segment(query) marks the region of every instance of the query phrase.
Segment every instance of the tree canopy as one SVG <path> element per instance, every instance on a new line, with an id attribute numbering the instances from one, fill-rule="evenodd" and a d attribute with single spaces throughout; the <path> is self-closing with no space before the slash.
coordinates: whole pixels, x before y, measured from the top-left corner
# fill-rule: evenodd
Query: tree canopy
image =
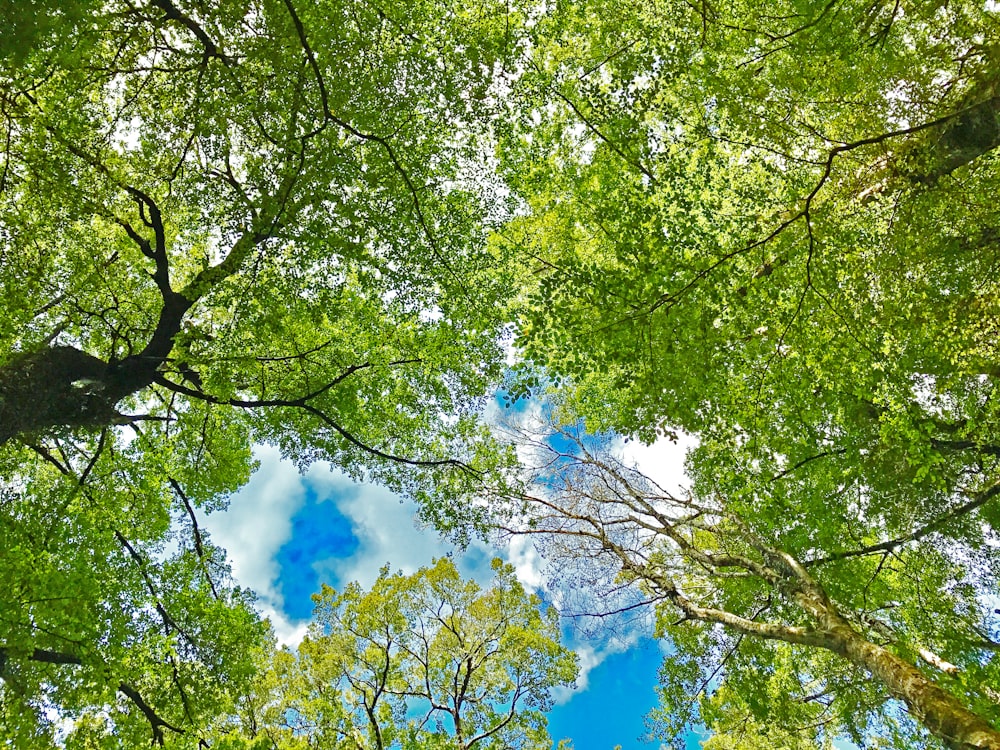
<path id="1" fill-rule="evenodd" d="M 534 93 L 504 140 L 505 175 L 526 205 L 500 236 L 531 255 L 534 273 L 519 326 L 525 375 L 514 395 L 554 383 L 564 421 L 648 440 L 686 433 L 698 439 L 688 461 L 690 496 L 675 497 L 581 449 L 545 466 L 554 474 L 529 493 L 534 522 L 579 542 L 577 557 L 596 547 L 662 605 L 661 632 L 677 649 L 664 666 L 664 708 L 653 719 L 654 730 L 671 737 L 688 724 L 691 691 L 725 689 L 760 722 L 791 720 L 901 747 L 940 741 L 959 747 L 998 747 L 994 662 L 999 623 L 993 610 L 997 536 L 996 283 L 997 20 L 992 4 L 833 3 L 563 3 L 537 26 L 523 85 Z M 955 722 L 942 723 L 898 681 L 901 677 L 956 708 Z M 888 673 L 847 644 L 823 638 L 851 631 L 894 667 Z M 891 715 L 893 697 L 940 739 L 926 739 L 904 714 Z"/>
<path id="2" fill-rule="evenodd" d="M 551 706 L 551 689 L 572 685 L 577 673 L 576 656 L 561 645 L 556 611 L 525 592 L 510 565 L 493 560 L 493 581 L 484 589 L 474 581 L 463 581 L 453 562 L 443 558 L 409 576 L 384 569 L 368 592 L 352 582 L 341 594 L 326 585 L 313 597 L 317 608 L 310 632 L 295 653 L 278 652 L 264 687 L 222 735 L 227 747 L 257 746 L 289 748 L 347 748 L 371 750 L 393 747 L 468 750 L 476 748 L 547 750 L 552 747 L 543 713 Z"/>
<path id="3" fill-rule="evenodd" d="M 218 508 L 250 475 L 254 442 L 272 443 L 303 465 L 320 459 L 433 503 L 456 501 L 497 458 L 474 418 L 503 365 L 500 337 L 512 271 L 502 252 L 485 244 L 487 230 L 505 211 L 475 174 L 503 71 L 519 48 L 517 10 L 511 4 L 430 2 L 388 4 L 263 2 L 154 2 L 5 3 L 0 58 L 0 390 L 0 618 L 1 734 L 17 744 L 54 742 L 60 720 L 73 720 L 75 734 L 108 735 L 131 747 L 141 732 L 192 737 L 252 673 L 251 654 L 265 636 L 247 594 L 227 583 L 222 554 L 198 528 L 197 511 Z"/>
<path id="4" fill-rule="evenodd" d="M 995 297 L 994 202 L 996 119 L 995 13 L 980 6 L 930 3 L 905 11 L 891 6 L 835 3 L 700 10 L 682 3 L 566 5 L 540 30 L 530 81 L 546 103 L 524 108 L 524 120 L 508 140 L 508 177 L 530 204 L 525 217 L 503 232 L 534 254 L 538 278 L 520 329 L 526 356 L 572 382 L 589 424 L 650 438 L 679 429 L 698 434 L 706 464 L 732 467 L 733 442 L 748 448 L 736 474 L 769 476 L 825 453 L 809 470 L 863 475 L 868 482 L 891 473 L 908 506 L 925 504 L 936 487 L 946 492 L 971 465 L 988 458 L 994 441 L 991 390 L 996 357 L 990 303 Z"/>

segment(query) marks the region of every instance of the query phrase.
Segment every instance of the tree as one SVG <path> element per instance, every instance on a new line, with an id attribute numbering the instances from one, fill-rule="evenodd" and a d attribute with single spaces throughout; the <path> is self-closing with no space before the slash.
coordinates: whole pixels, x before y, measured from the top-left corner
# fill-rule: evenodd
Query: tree
<path id="1" fill-rule="evenodd" d="M 996 724 L 991 688 L 996 633 L 981 581 L 992 580 L 997 525 L 996 300 L 997 79 L 995 11 L 980 4 L 741 3 L 724 7 L 686 2 L 613 2 L 561 4 L 536 27 L 521 94 L 529 102 L 502 142 L 505 173 L 525 204 L 500 239 L 530 252 L 535 274 L 518 329 L 526 379 L 512 394 L 535 390 L 541 377 L 560 387 L 565 420 L 650 441 L 684 431 L 698 439 L 688 461 L 693 500 L 709 530 L 685 522 L 684 503 L 642 532 L 643 504 L 614 520 L 660 553 L 654 539 L 670 526 L 694 551 L 673 549 L 678 569 L 660 572 L 646 556 L 633 574 L 657 591 L 687 623 L 663 630 L 685 646 L 688 691 L 703 677 L 699 664 L 734 648 L 726 681 L 754 692 L 752 663 L 797 658 L 784 674 L 825 681 L 853 718 L 880 716 L 869 731 L 905 746 L 906 720 L 876 708 L 899 688 L 859 686 L 859 675 L 877 665 L 847 667 L 822 644 L 748 646 L 758 618 L 778 627 L 808 627 L 807 639 L 826 631 L 831 613 L 846 618 L 856 634 L 944 684 L 960 704 Z M 605 524 L 617 505 L 588 492 L 594 504 L 579 522 Z M 715 612 L 750 624 L 723 637 Z M 672 687 L 667 703 L 680 712 L 685 705 Z M 710 563 L 731 552 L 733 566 Z M 933 725 L 924 708 L 909 709 Z"/>
<path id="2" fill-rule="evenodd" d="M 326 585 L 315 597 L 316 616 L 296 655 L 285 650 L 277 655 L 269 688 L 272 699 L 261 701 L 252 720 L 249 712 L 238 721 L 249 742 L 259 737 L 269 746 L 340 748 L 437 748 L 459 750 L 478 748 L 549 748 L 553 745 L 545 730 L 544 712 L 551 706 L 551 689 L 572 684 L 577 672 L 576 656 L 560 645 L 556 613 L 518 584 L 512 567 L 496 559 L 493 564 L 495 579 L 485 590 L 473 581 L 463 581 L 451 560 L 444 558 L 408 577 L 384 568 L 369 592 L 352 583 L 341 594 Z"/>
<path id="3" fill-rule="evenodd" d="M 43 744 L 63 719 L 93 737 L 134 746 L 133 716 L 160 742 L 175 735 L 195 736 L 249 671 L 245 652 L 266 637 L 246 594 L 225 584 L 221 555 L 197 526 L 197 511 L 220 507 L 253 469 L 252 443 L 272 443 L 303 465 L 321 459 L 427 500 L 428 515 L 468 490 L 477 475 L 497 461 L 474 417 L 503 365 L 498 336 L 513 272 L 484 234 L 503 208 L 485 211 L 487 188 L 473 189 L 477 158 L 489 142 L 488 122 L 507 63 L 519 48 L 520 11 L 510 4 L 489 2 L 297 3 L 293 0 L 112 2 L 2 7 L 25 32 L 11 47 L 6 26 L 0 55 L 0 490 L 1 733 Z"/>
<path id="4" fill-rule="evenodd" d="M 510 532 L 544 537 L 551 563 L 563 572 L 582 561 L 607 564 L 598 579 L 632 583 L 643 594 L 643 601 L 626 603 L 629 610 L 643 604 L 656 607 L 658 635 L 668 640 L 671 654 L 661 669 L 660 706 L 650 718 L 654 733 L 682 744 L 684 731 L 700 721 L 725 728 L 746 721 L 790 734 L 807 731 L 826 739 L 847 736 L 860 744 L 872 736 L 888 747 L 1000 748 L 996 653 L 1000 626 L 983 581 L 994 581 L 999 562 L 991 550 L 958 543 L 945 532 L 956 519 L 944 513 L 934 526 L 916 527 L 907 536 L 868 542 L 874 532 L 864 516 L 836 520 L 842 544 L 835 552 L 786 534 L 787 526 L 812 521 L 766 510 L 753 515 L 718 491 L 675 496 L 615 458 L 599 438 L 588 438 L 578 429 L 560 429 L 524 443 L 544 462 L 531 490 L 507 507 L 524 515 L 505 525 Z"/>
<path id="5" fill-rule="evenodd" d="M 480 197 L 459 187 L 466 158 L 476 150 L 494 62 L 514 43 L 485 8 L 426 5 L 400 29 L 391 16 L 356 17 L 343 7 L 315 8 L 303 19 L 290 4 L 265 4 L 258 8 L 224 7 L 200 22 L 165 0 L 147 9 L 110 9 L 51 54 L 40 54 L 25 66 L 7 71 L 6 146 L 3 178 L 5 254 L 11 262 L 5 297 L 7 361 L 0 375 L 2 441 L 50 434 L 55 428 L 90 429 L 136 421 L 117 410 L 125 403 L 144 412 L 137 419 L 169 419 L 189 403 L 282 413 L 301 432 L 331 433 L 325 448 L 307 435 L 285 442 L 338 456 L 359 451 L 382 459 L 420 429 L 396 430 L 398 446 L 375 447 L 379 430 L 354 428 L 347 416 L 382 391 L 405 411 L 415 394 L 446 409 L 477 392 L 493 370 L 496 319 L 485 313 L 503 296 L 502 271 L 483 246 Z M 318 59 L 308 36 L 345 59 L 362 56 L 370 70 L 356 81 L 338 57 Z M 459 350 L 481 368 L 440 383 Z M 440 44 L 464 48 L 477 64 L 460 65 Z M 283 430 L 256 416 L 256 431 L 272 439 Z M 344 24 L 320 21 L 319 13 L 346 13 Z M 426 418 L 420 447 L 436 433 Z M 388 103 L 385 81 L 398 83 Z"/>
<path id="6" fill-rule="evenodd" d="M 529 103 L 505 142 L 506 175 L 525 200 L 525 210 L 502 236 L 535 256 L 536 281 L 521 319 L 519 343 L 527 359 L 573 389 L 587 424 L 649 439 L 682 430 L 699 436 L 698 466 L 734 494 L 751 485 L 761 497 L 772 494 L 770 478 L 784 471 L 811 474 L 831 492 L 854 481 L 884 489 L 879 516 L 932 514 L 973 478 L 989 486 L 997 452 L 995 303 L 997 141 L 995 13 L 979 4 L 925 4 L 912 8 L 870 3 L 740 4 L 720 9 L 682 2 L 564 4 L 537 27 L 526 85 L 545 103 Z M 822 517 L 824 492 L 796 498 L 795 505 L 808 517 Z"/>

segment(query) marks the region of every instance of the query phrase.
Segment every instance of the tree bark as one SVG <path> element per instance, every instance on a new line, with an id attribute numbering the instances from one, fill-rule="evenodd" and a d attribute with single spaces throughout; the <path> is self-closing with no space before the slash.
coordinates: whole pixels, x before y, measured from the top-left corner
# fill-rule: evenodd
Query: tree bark
<path id="1" fill-rule="evenodd" d="M 1000 145 L 1000 96 L 994 95 L 957 113 L 955 117 L 930 130 L 923 142 L 906 152 L 897 167 L 898 174 L 911 182 L 928 185 L 933 185 L 942 177 L 986 154 Z"/>
<path id="2" fill-rule="evenodd" d="M 912 664 L 883 647 L 871 642 L 842 616 L 822 586 L 790 555 L 778 553 L 792 585 L 793 596 L 803 608 L 815 618 L 825 642 L 821 646 L 836 653 L 881 681 L 895 697 L 903 701 L 912 715 L 953 750 L 1000 750 L 1000 732 Z"/>
<path id="3" fill-rule="evenodd" d="M 805 628 L 748 620 L 723 610 L 700 607 L 683 595 L 670 581 L 660 582 L 672 602 L 690 619 L 720 624 L 743 634 L 807 647 L 822 648 L 837 654 L 880 681 L 893 696 L 903 701 L 912 715 L 953 750 L 1000 750 L 1000 732 L 912 664 L 869 640 L 841 615 L 821 585 L 791 556 L 776 550 L 767 549 L 777 568 L 774 573 L 784 579 L 784 589 L 815 622 L 815 627 Z"/>
<path id="4" fill-rule="evenodd" d="M 43 434 L 57 427 L 76 428 L 100 427 L 118 423 L 122 418 L 115 407 L 122 399 L 151 385 L 157 376 L 158 368 L 169 357 L 184 317 L 194 303 L 193 299 L 167 288 L 156 326 L 149 340 L 140 352 L 119 361 L 108 362 L 71 346 L 53 346 L 17 355 L 0 369 L 0 446 L 17 436 Z"/>
<path id="5" fill-rule="evenodd" d="M 107 390 L 108 364 L 102 360 L 70 346 L 57 346 L 18 355 L 0 370 L 0 445 L 18 435 L 39 433 L 57 425 L 73 427 L 96 426 L 110 422 L 115 411 Z"/>
<path id="6" fill-rule="evenodd" d="M 911 714 L 950 747 L 956 750 L 1000 750 L 1000 732 L 967 708 L 950 693 L 939 686 L 914 666 L 887 650 L 867 640 L 845 621 L 841 620 L 830 628 L 831 645 L 827 647 L 879 679 L 897 697 L 905 702 Z"/>
<path id="7" fill-rule="evenodd" d="M 18 355 L 0 370 L 0 446 L 16 437 L 43 434 L 57 427 L 75 428 L 95 428 L 117 423 L 122 418 L 115 405 L 125 397 L 151 385 L 165 356 L 144 358 L 138 355 L 112 364 L 71 346 L 55 346 Z"/>

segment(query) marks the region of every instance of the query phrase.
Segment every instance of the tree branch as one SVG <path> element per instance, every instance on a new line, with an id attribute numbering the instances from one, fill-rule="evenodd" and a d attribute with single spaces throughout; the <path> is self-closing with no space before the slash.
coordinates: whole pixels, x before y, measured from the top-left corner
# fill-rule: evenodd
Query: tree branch
<path id="1" fill-rule="evenodd" d="M 130 699 L 143 714 L 151 726 L 154 743 L 161 745 L 165 745 L 163 729 L 168 729 L 177 734 L 187 734 L 184 730 L 163 719 L 144 699 L 137 689 L 128 683 L 121 681 L 118 686 L 117 690 Z M 81 658 L 73 654 L 45 649 L 35 648 L 27 658 L 31 661 L 48 664 L 82 666 L 83 662 Z M 2 674 L 11 653 L 8 648 L 0 646 L 0 674 Z"/>
<path id="2" fill-rule="evenodd" d="M 935 519 L 907 535 L 862 548 L 857 550 L 845 551 L 805 561 L 804 565 L 811 566 L 884 552 L 891 552 L 901 545 L 911 541 L 917 541 L 944 527 L 949 523 L 979 508 L 1000 494 L 1000 481 L 986 490 L 977 494 L 968 502 Z"/>
<path id="3" fill-rule="evenodd" d="M 176 479 L 172 477 L 168 477 L 168 481 L 175 492 L 182 501 L 193 528 L 195 550 L 201 564 L 202 569 L 210 588 L 214 598 L 218 600 L 219 596 L 218 592 L 207 568 L 206 558 L 200 529 L 194 509 L 187 496 Z"/>
<path id="4" fill-rule="evenodd" d="M 800 461 L 772 477 L 770 481 L 774 482 L 787 476 L 803 466 L 813 461 L 835 455 L 842 455 L 846 453 L 846 449 L 838 449 L 823 452 L 806 458 Z"/>
<path id="5" fill-rule="evenodd" d="M 164 727 L 178 734 L 185 734 L 184 730 L 173 725 L 158 715 L 152 707 L 144 700 L 139 692 L 123 681 L 118 687 L 119 691 L 126 695 L 139 709 L 150 723 L 152 729 L 154 741 L 161 746 L 165 744 L 163 731 Z"/>
<path id="6" fill-rule="evenodd" d="M 325 391 L 326 387 L 310 395 L 296 399 L 273 399 L 261 400 L 221 399 L 210 394 L 175 383 L 157 373 L 155 382 L 172 391 L 211 403 L 248 409 L 263 408 L 298 408 L 312 414 L 336 432 L 349 443 L 372 455 L 397 463 L 421 467 L 429 467 L 452 466 L 475 476 L 480 474 L 467 464 L 457 459 L 422 460 L 406 458 L 385 452 L 366 444 L 354 435 L 323 411 L 309 404 L 308 400 Z"/>
<path id="7" fill-rule="evenodd" d="M 672 583 L 665 596 L 673 603 L 690 619 L 719 624 L 733 628 L 737 632 L 770 640 L 776 640 L 794 644 L 834 650 L 829 637 L 822 632 L 803 627 L 757 622 L 726 611 L 697 605 L 681 593 Z"/>
<path id="8" fill-rule="evenodd" d="M 164 11 L 164 17 L 169 20 L 177 21 L 191 32 L 204 47 L 204 58 L 217 58 L 227 67 L 233 65 L 237 60 L 223 53 L 212 39 L 196 21 L 182 12 L 169 0 L 151 0 L 152 4 Z"/>

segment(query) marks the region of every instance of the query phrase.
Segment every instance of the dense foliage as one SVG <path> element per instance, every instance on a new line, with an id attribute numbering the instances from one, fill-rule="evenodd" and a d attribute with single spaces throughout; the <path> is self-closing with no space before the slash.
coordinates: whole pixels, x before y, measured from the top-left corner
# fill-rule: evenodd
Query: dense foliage
<path id="1" fill-rule="evenodd" d="M 189 745 L 253 674 L 253 654 L 267 642 L 247 595 L 227 582 L 223 556 L 198 529 L 197 512 L 220 507 L 251 473 L 253 442 L 273 443 L 303 465 L 319 458 L 425 499 L 429 514 L 466 494 L 479 473 L 498 461 L 474 418 L 501 371 L 499 333 L 511 284 L 507 259 L 485 246 L 486 230 L 505 209 L 489 198 L 490 184 L 473 180 L 503 67 L 518 48 L 515 11 L 509 4 L 408 2 L 378 7 L 347 2 L 86 2 L 3 3 L 0 45 L 0 644 L 0 737 L 19 746 L 45 746 L 61 735 L 68 745 L 174 737 Z"/>
<path id="2" fill-rule="evenodd" d="M 997 747 L 996 654 L 1000 628 L 994 608 L 998 561 L 997 282 L 996 146 L 1000 143 L 996 14 L 992 3 L 762 3 L 610 2 L 562 4 L 537 26 L 525 78 L 522 120 L 510 129 L 505 150 L 507 177 L 527 202 L 521 216 L 501 236 L 531 254 L 536 275 L 520 325 L 528 390 L 542 366 L 562 391 L 562 418 L 651 440 L 685 432 L 699 441 L 689 458 L 690 497 L 666 499 L 642 479 L 595 470 L 588 484 L 566 477 L 544 480 L 531 503 L 554 502 L 543 490 L 553 485 L 566 494 L 545 511 L 604 545 L 599 529 L 633 535 L 612 558 L 662 603 L 662 633 L 677 650 L 663 672 L 664 710 L 654 718 L 654 730 L 673 737 L 699 715 L 688 711 L 690 692 L 724 686 L 757 722 L 819 727 L 904 748 L 934 742 L 887 700 L 897 698 L 941 740 L 958 747 Z M 926 703 L 897 680 L 905 671 L 907 683 L 977 713 L 966 730 L 930 716 Z M 838 639 L 849 631 L 904 666 L 882 671 Z M 611 500 L 599 496 L 600 487 L 619 487 Z"/>
<path id="3" fill-rule="evenodd" d="M 843 736 L 888 747 L 1000 747 L 1000 622 L 995 609 L 1000 517 L 998 375 L 1000 18 L 991 2 L 742 1 L 726 5 L 678 0 L 514 3 L 474 0 L 365 3 L 296 0 L 0 2 L 0 739 L 18 746 L 108 747 L 160 743 L 354 742 L 360 745 L 541 743 L 546 690 L 572 677 L 552 623 L 503 568 L 490 591 L 469 589 L 444 562 L 409 579 L 384 572 L 373 592 L 323 590 L 312 635 L 298 653 L 273 656 L 270 636 L 197 521 L 248 479 L 254 443 L 272 443 L 303 466 L 320 459 L 419 499 L 425 518 L 456 534 L 483 520 L 542 539 L 566 578 L 578 564 L 597 585 L 646 597 L 670 646 L 651 732 L 676 743 L 699 720 L 715 729 L 714 747 L 818 744 Z M 511 435 L 525 464 L 520 472 L 479 416 L 512 355 L 521 361 L 509 397 L 550 390 L 558 424 Z M 645 440 L 693 435 L 689 494 L 667 493 L 608 451 L 606 430 Z M 479 637 L 476 628 L 496 629 L 501 660 L 482 672 L 463 667 L 456 642 Z M 360 640 L 374 621 L 388 632 L 378 701 Z M 470 615 L 452 642 L 425 618 L 421 596 Z M 440 693 L 429 673 L 463 670 L 475 700 Z M 409 698 L 428 701 L 427 722 L 452 723 L 432 738 L 408 722 Z M 512 323 L 518 335 L 511 353 L 502 339 Z M 523 676 L 527 711 L 514 711 Z"/>

